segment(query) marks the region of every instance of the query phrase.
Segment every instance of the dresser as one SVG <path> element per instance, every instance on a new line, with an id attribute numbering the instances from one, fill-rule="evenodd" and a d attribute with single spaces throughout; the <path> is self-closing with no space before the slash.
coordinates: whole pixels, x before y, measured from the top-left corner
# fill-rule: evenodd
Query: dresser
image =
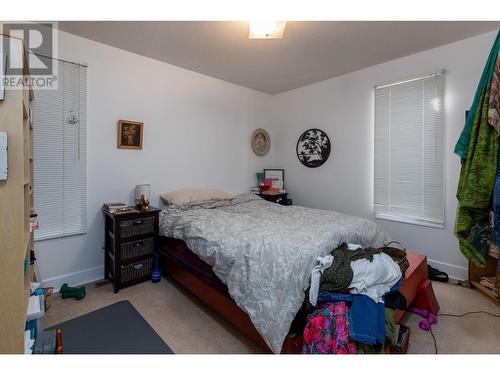
<path id="1" fill-rule="evenodd" d="M 114 286 L 114 292 L 116 293 L 122 288 L 142 282 L 151 279 L 151 274 L 153 269 L 154 255 L 157 248 L 159 232 L 159 215 L 160 209 L 150 207 L 146 210 L 137 209 L 132 212 L 110 212 L 103 209 L 105 221 L 105 240 L 104 244 L 105 260 L 105 279 L 111 280 Z"/>

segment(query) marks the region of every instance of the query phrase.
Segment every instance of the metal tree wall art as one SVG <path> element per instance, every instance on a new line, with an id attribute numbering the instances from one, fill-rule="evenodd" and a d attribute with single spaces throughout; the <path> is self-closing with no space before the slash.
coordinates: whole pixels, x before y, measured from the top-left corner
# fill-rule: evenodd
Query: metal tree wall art
<path id="1" fill-rule="evenodd" d="M 320 166 L 326 162 L 331 152 L 331 146 L 329 138 L 322 130 L 316 129 L 309 129 L 302 134 L 298 140 L 296 148 L 297 157 L 304 166 L 311 168 L 315 168 Z"/>

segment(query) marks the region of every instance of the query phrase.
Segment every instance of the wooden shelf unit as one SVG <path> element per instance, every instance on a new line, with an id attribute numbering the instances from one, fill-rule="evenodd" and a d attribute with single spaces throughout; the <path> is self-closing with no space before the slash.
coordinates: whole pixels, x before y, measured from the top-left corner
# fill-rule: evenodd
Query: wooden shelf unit
<path id="1" fill-rule="evenodd" d="M 498 264 L 498 253 L 490 252 L 487 261 L 486 266 L 482 268 L 469 264 L 469 281 L 471 285 L 481 293 L 488 297 L 495 303 L 500 307 L 500 298 L 498 298 L 492 290 L 480 284 L 480 279 L 484 276 L 488 277 L 492 277 L 496 276 L 496 272 Z"/>
<path id="2" fill-rule="evenodd" d="M 31 112 L 30 108 L 34 95 L 32 89 L 26 86 L 22 89 L 5 88 L 5 101 L 0 101 L 0 131 L 7 131 L 8 141 L 8 179 L 0 182 L 0 294 L 2 298 L 0 313 L 0 353 L 24 353 L 24 336 L 28 298 L 30 293 L 30 283 L 33 279 L 32 265 L 30 266 L 30 253 L 33 248 L 33 236 L 30 232 L 30 209 L 33 205 L 33 188 L 32 119 L 29 118 Z M 2 44 L 7 37 L 10 48 L 8 58 L 11 66 L 19 66 L 22 62 L 25 78 L 30 76 L 23 40 L 0 34 Z"/>

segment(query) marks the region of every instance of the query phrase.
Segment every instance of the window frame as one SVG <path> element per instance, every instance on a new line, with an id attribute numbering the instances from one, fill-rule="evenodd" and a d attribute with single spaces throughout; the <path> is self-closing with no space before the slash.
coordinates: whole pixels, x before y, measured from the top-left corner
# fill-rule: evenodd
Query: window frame
<path id="1" fill-rule="evenodd" d="M 373 163 L 373 184 L 372 188 L 373 200 L 373 213 L 375 218 L 382 220 L 415 225 L 439 229 L 444 229 L 446 226 L 446 148 L 446 90 L 445 69 L 441 69 L 440 71 L 430 74 L 412 77 L 388 83 L 381 84 L 373 86 Z M 438 220 L 424 219 L 416 216 L 377 212 L 376 210 L 375 195 L 376 186 L 375 183 L 376 159 L 376 141 L 375 137 L 376 129 L 376 90 L 383 88 L 421 80 L 442 75 L 443 83 L 443 96 L 442 100 L 443 104 L 442 115 L 442 137 L 441 141 L 442 153 L 442 191 L 441 195 L 442 199 L 442 221 Z"/>
<path id="2" fill-rule="evenodd" d="M 88 171 L 88 75 L 88 64 L 80 63 L 58 59 L 59 71 L 59 75 L 63 77 L 63 64 L 70 64 L 75 65 L 78 69 L 76 86 L 72 89 L 77 91 L 76 97 L 78 104 L 78 108 L 79 122 L 84 120 L 84 129 L 80 129 L 81 123 L 78 126 L 78 132 L 76 136 L 78 140 L 77 150 L 78 154 L 78 158 L 80 158 L 80 152 L 84 152 L 84 161 L 81 161 L 83 170 L 83 179 L 80 181 L 81 185 L 81 201 L 82 206 L 81 213 L 81 228 L 66 230 L 62 227 L 59 233 L 41 234 L 41 231 L 35 231 L 34 238 L 35 242 L 83 235 L 88 232 L 88 180 L 89 176 Z M 57 90 L 64 90 L 64 81 L 59 83 Z M 61 102 L 63 115 L 65 111 L 65 102 Z M 37 194 L 36 181 L 34 181 L 34 194 Z M 63 176 L 65 171 L 64 162 L 64 157 L 62 163 Z M 36 175 L 36 156 L 33 173 Z M 37 208 L 37 200 L 35 195 L 34 207 Z M 82 69 L 84 69 L 84 79 L 81 78 Z M 41 218 L 40 213 L 37 209 L 37 215 Z M 80 112 L 83 106 L 84 112 Z M 80 87 L 83 82 L 84 88 Z M 84 97 L 81 96 L 83 89 Z M 35 117 L 34 122 L 38 121 Z M 79 138 L 83 135 L 84 139 Z M 36 104 L 36 96 L 35 98 L 35 106 Z"/>

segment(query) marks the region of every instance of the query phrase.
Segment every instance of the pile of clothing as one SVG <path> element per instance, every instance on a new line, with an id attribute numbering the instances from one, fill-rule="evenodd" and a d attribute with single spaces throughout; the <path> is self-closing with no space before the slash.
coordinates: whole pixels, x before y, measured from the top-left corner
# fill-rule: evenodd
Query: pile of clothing
<path id="1" fill-rule="evenodd" d="M 357 245 L 343 243 L 326 256 L 317 258 L 317 263 L 311 273 L 311 285 L 309 291 L 307 320 L 303 333 L 304 340 L 302 350 L 303 354 L 333 354 L 380 353 L 384 351 L 384 346 L 393 344 L 395 327 L 393 316 L 395 309 L 407 310 L 406 299 L 399 291 L 405 266 L 394 261 L 383 249 L 363 248 Z"/>

